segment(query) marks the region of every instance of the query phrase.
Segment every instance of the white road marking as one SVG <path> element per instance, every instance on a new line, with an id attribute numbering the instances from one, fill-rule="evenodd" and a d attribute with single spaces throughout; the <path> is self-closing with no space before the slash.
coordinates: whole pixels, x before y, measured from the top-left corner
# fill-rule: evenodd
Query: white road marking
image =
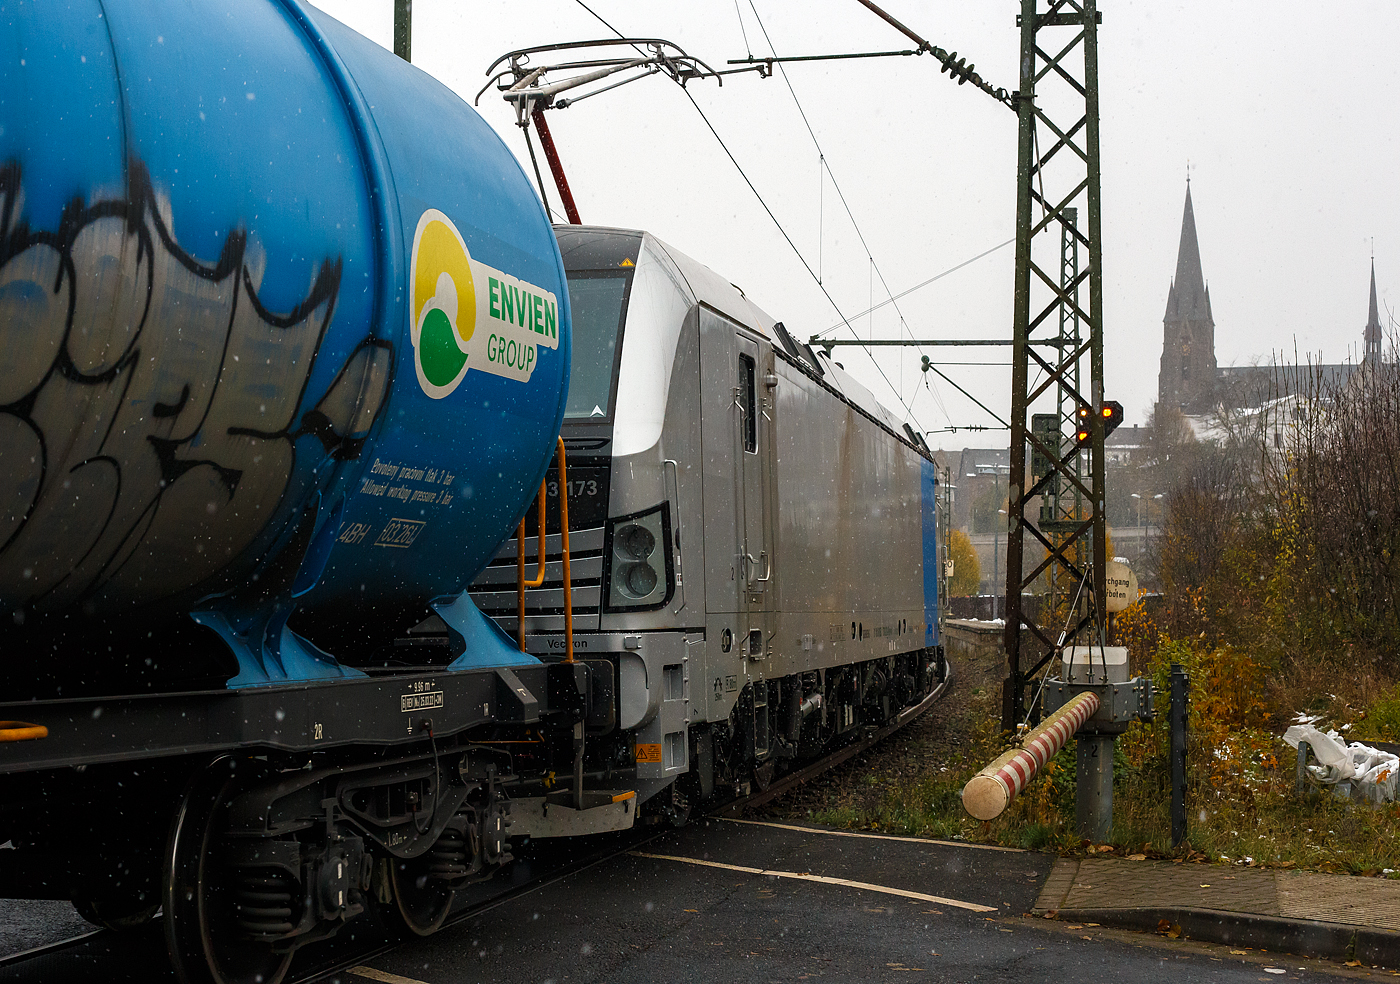
<path id="1" fill-rule="evenodd" d="M 831 830 L 761 821 L 726 818 L 721 818 L 730 822 L 765 826 L 801 832 L 843 837 L 873 839 L 925 844 L 933 844 L 959 848 L 1017 853 L 1025 853 L 1024 849 L 1001 846 L 922 838 Z"/>
<path id="2" fill-rule="evenodd" d="M 423 984 L 425 982 L 364 966 L 349 968 L 348 973 L 373 980 L 383 982 L 383 984 Z"/>
<path id="3" fill-rule="evenodd" d="M 998 912 L 997 908 L 974 903 L 868 883 L 807 873 L 789 872 L 743 866 L 679 856 L 663 855 L 631 850 L 633 856 L 686 863 L 744 873 L 815 882 L 887 894 L 966 909 L 977 912 Z"/>

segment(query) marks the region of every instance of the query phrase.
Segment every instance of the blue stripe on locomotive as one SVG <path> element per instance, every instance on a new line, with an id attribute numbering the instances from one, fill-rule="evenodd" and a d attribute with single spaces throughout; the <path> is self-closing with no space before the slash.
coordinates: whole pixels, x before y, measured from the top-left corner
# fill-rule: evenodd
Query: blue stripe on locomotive
<path id="1" fill-rule="evenodd" d="M 938 524 L 937 519 L 937 480 L 935 468 L 932 462 L 926 459 L 920 459 L 920 481 L 922 508 L 922 555 L 924 610 L 926 626 L 925 645 L 930 647 L 940 644 L 940 631 L 938 622 L 939 604 L 938 594 L 939 576 Z"/>

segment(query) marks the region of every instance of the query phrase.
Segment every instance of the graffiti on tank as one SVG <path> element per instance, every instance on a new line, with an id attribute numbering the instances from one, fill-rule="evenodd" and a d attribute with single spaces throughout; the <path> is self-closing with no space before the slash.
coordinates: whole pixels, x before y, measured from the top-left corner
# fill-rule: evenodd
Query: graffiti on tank
<path id="1" fill-rule="evenodd" d="M 245 229 L 230 232 L 212 266 L 186 253 L 175 243 L 168 196 L 158 195 L 143 165 L 133 161 L 125 197 L 70 201 L 56 230 L 32 230 L 19 219 L 24 205 L 20 166 L 0 164 L 0 346 L 6 370 L 0 374 L 0 603 L 9 611 L 108 610 L 212 585 L 269 524 L 295 477 L 317 464 L 355 459 L 387 396 L 392 368 L 392 346 L 371 336 L 356 345 L 323 393 L 307 393 L 321 341 L 333 316 L 341 281 L 341 258 L 323 259 L 304 298 L 286 314 L 265 309 L 257 294 L 269 260 Z M 335 470 L 317 468 L 315 482 Z"/>

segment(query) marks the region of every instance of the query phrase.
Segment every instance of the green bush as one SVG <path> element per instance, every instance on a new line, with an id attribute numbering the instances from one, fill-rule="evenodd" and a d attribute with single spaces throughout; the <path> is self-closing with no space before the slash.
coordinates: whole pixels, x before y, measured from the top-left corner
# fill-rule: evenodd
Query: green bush
<path id="1" fill-rule="evenodd" d="M 1364 741 L 1400 742 L 1400 684 L 1383 693 L 1369 705 L 1365 713 L 1365 717 L 1355 723 L 1347 736 L 1349 740 Z"/>

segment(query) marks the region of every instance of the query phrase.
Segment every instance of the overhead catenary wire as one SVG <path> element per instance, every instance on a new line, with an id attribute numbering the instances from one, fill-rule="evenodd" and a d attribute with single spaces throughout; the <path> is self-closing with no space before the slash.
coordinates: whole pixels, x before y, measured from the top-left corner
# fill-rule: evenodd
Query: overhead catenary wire
<path id="1" fill-rule="evenodd" d="M 810 265 L 729 149 L 687 89 L 682 90 L 716 139 L 756 198 L 807 271 L 811 275 L 824 296 L 855 338 L 859 340 L 859 334 L 843 313 L 839 305 L 815 274 Z M 871 358 L 871 363 L 892 393 L 917 427 L 922 429 L 923 425 L 909 403 L 903 397 L 883 367 L 875 360 L 868 346 L 861 346 Z"/>
<path id="2" fill-rule="evenodd" d="M 751 48 L 749 44 L 739 5 L 739 0 L 735 0 L 736 17 L 738 18 L 741 34 L 744 40 L 746 52 L 751 59 L 752 56 Z"/>
<path id="3" fill-rule="evenodd" d="M 812 268 L 725 143 L 687 89 L 681 89 L 753 194 L 792 250 L 838 315 L 858 340 L 860 336 L 846 318 L 839 305 L 826 288 L 817 278 Z M 890 390 L 895 395 L 914 423 L 922 429 L 922 425 L 913 411 L 904 400 L 882 367 L 872 359 L 872 363 Z"/>
<path id="4" fill-rule="evenodd" d="M 855 337 L 859 336 L 837 303 L 793 240 L 692 95 L 687 87 L 681 86 L 682 91 L 766 213 L 834 310 Z M 871 362 L 882 379 L 915 424 L 922 430 L 922 424 L 882 366 L 872 358 Z M 574 1 L 620 39 L 626 36 L 589 6 L 584 0 Z M 805 112 L 803 118 L 806 124 Z"/>
<path id="5" fill-rule="evenodd" d="M 929 369 L 951 385 L 975 404 L 1000 424 L 1006 427 L 1010 426 L 1004 419 L 971 394 L 964 388 L 938 369 L 930 361 Z"/>
<path id="6" fill-rule="evenodd" d="M 575 2 L 602 24 L 620 38 L 625 38 L 625 35 L 616 28 L 595 11 L 583 0 L 575 0 Z M 633 47 L 640 52 L 641 50 L 634 45 Z"/>
<path id="7" fill-rule="evenodd" d="M 937 281 L 1015 242 L 1014 236 L 970 258 L 875 305 L 875 309 L 885 306 Z M 814 338 L 819 337 L 843 326 L 841 321 L 815 334 Z M 858 319 L 866 315 L 869 311 L 862 311 L 852 316 Z"/>
<path id="8" fill-rule="evenodd" d="M 787 243 L 824 295 L 841 321 L 819 334 L 823 334 L 844 325 L 854 338 L 859 339 L 859 335 L 848 318 L 825 287 L 819 272 L 813 270 L 806 258 L 756 188 L 716 130 L 705 115 L 680 78 L 676 78 L 678 83 L 696 111 L 728 157 Z M 819 142 L 784 70 L 784 80 L 787 85 L 802 118 L 819 152 L 819 175 L 821 166 L 825 166 L 826 174 L 832 178 L 833 186 L 841 200 L 862 243 L 866 248 L 868 257 L 873 265 L 873 257 L 834 175 L 826 164 Z M 888 304 L 895 304 L 898 313 L 898 306 L 895 302 L 901 297 L 930 283 L 1015 241 L 1014 238 L 1003 242 L 955 267 L 897 295 L 893 294 L 881 274 L 882 283 L 889 295 L 886 301 L 870 305 L 872 311 Z M 912 408 L 871 353 L 867 352 L 872 364 L 897 400 L 914 422 L 922 426 Z M 858 0 L 864 5 L 898 29 L 928 47 L 926 42 L 911 33 L 908 28 L 896 21 L 869 0 Z M 626 40 L 626 36 L 597 12 L 584 0 L 575 0 L 586 12 L 620 39 Z M 935 374 L 947 382 L 995 419 L 1001 422 L 1001 418 L 944 374 L 934 369 Z M 946 57 L 949 63 L 944 65 L 945 71 L 953 71 L 956 55 L 948 57 L 939 49 L 929 47 L 941 61 Z M 759 26 L 769 43 L 770 49 L 776 57 L 776 52 L 752 0 L 749 2 Z M 946 417 L 947 411 L 941 398 L 928 384 L 927 376 L 925 376 L 925 385 Z M 980 78 L 974 75 L 964 78 L 959 78 L 959 81 L 972 81 L 980 87 L 990 90 Z M 741 31 L 745 39 L 746 51 L 749 47 L 746 30 L 743 25 L 741 13 L 736 0 L 736 12 L 739 16 Z M 971 66 L 957 64 L 953 74 L 957 77 L 963 72 L 971 73 Z M 901 312 L 899 316 L 902 324 L 912 338 L 912 334 Z M 1001 92 L 997 92 L 998 99 L 1005 98 Z M 718 75 L 728 73 L 711 73 Z"/>
<path id="9" fill-rule="evenodd" d="M 878 277 L 890 303 L 893 303 L 901 325 L 912 341 L 914 336 L 897 304 L 883 272 L 873 257 L 873 253 L 833 172 L 818 138 L 803 107 L 785 68 L 779 63 L 778 69 L 819 156 L 819 165 L 824 168 L 861 244 L 867 255 L 872 274 L 871 292 L 873 296 L 873 276 Z M 776 48 L 757 10 L 754 0 L 748 1 L 761 33 L 772 54 L 776 56 Z M 897 395 L 912 417 L 913 411 L 909 403 L 905 403 L 901 388 Z M 872 298 L 865 313 L 873 318 L 873 313 L 876 308 Z M 821 220 L 819 216 L 819 257 L 821 252 Z M 867 355 L 874 361 L 873 353 L 867 351 Z M 918 347 L 919 355 L 924 355 L 922 347 Z M 873 319 L 868 326 L 873 330 Z"/>

